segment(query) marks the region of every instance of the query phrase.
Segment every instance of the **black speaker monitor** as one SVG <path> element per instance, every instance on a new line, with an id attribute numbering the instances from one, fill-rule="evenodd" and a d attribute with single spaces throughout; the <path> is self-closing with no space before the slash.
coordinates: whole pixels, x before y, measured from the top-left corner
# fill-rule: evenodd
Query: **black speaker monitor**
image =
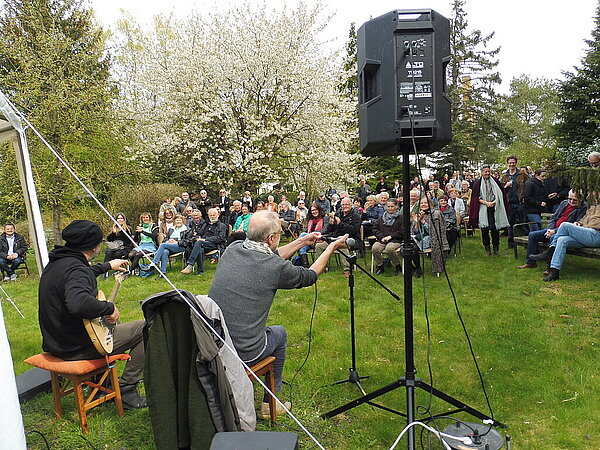
<path id="1" fill-rule="evenodd" d="M 361 153 L 367 156 L 398 154 L 398 150 L 413 149 L 413 134 L 419 153 L 430 153 L 438 150 L 450 142 L 452 135 L 451 126 L 450 101 L 445 91 L 446 87 L 445 77 L 446 67 L 450 59 L 450 21 L 431 9 L 417 10 L 395 10 L 367 22 L 357 30 L 357 56 L 359 80 L 359 131 Z"/>

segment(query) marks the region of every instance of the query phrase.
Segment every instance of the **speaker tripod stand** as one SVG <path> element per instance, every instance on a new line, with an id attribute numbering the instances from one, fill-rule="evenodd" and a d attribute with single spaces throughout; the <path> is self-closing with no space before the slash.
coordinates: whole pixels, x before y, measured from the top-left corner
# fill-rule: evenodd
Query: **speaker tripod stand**
<path id="1" fill-rule="evenodd" d="M 442 400 L 456 409 L 428 416 L 428 419 L 464 412 L 468 413 L 495 426 L 506 427 L 502 423 L 449 395 L 435 388 L 416 377 L 416 370 L 414 360 L 414 332 L 413 309 L 412 270 L 412 260 L 413 246 L 410 240 L 411 233 L 410 226 L 410 192 L 409 149 L 401 149 L 399 145 L 397 151 L 403 155 L 403 231 L 404 241 L 401 251 L 404 263 L 404 313 L 405 335 L 405 375 L 390 383 L 374 391 L 347 403 L 322 415 L 321 418 L 330 418 L 365 403 L 392 413 L 406 417 L 407 424 L 415 422 L 415 390 L 420 389 Z M 406 389 L 406 412 L 401 412 L 373 402 L 373 400 L 385 394 L 402 387 Z M 416 449 L 415 431 L 412 427 L 408 430 L 407 437 L 408 450 Z M 399 297 L 382 284 L 369 273 L 370 277 L 375 280 L 382 286 L 395 298 L 400 301 Z"/>

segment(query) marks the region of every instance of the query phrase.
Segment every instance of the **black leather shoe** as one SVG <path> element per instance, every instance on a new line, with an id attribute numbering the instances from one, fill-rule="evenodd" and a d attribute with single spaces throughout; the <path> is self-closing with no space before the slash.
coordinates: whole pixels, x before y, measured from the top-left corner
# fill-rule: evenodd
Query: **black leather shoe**
<path id="1" fill-rule="evenodd" d="M 534 255 L 529 255 L 529 258 L 535 261 L 550 261 L 552 258 L 553 254 L 555 250 L 555 247 L 549 247 L 547 250 L 541 253 Z"/>
<path id="2" fill-rule="evenodd" d="M 559 279 L 559 270 L 554 268 L 549 268 L 549 272 L 547 276 L 543 278 L 543 281 L 547 282 L 554 281 Z"/>
<path id="3" fill-rule="evenodd" d="M 380 275 L 384 273 L 384 266 L 382 265 L 378 266 L 377 265 L 376 274 L 379 275 Z"/>
<path id="4" fill-rule="evenodd" d="M 123 406 L 124 410 L 146 408 L 147 404 L 146 399 L 138 393 L 136 385 L 122 385 L 120 387 Z"/>
<path id="5" fill-rule="evenodd" d="M 399 265 L 397 267 L 396 265 L 395 271 L 395 275 L 402 275 L 403 271 L 402 273 L 402 267 L 403 266 Z"/>

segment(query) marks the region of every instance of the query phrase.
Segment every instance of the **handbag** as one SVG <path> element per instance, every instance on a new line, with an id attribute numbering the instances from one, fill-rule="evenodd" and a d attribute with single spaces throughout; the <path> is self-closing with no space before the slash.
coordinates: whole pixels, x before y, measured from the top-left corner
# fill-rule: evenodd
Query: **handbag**
<path id="1" fill-rule="evenodd" d="M 113 251 L 119 250 L 123 250 L 124 248 L 124 242 L 121 240 L 117 240 L 110 242 L 106 242 L 107 249 Z"/>

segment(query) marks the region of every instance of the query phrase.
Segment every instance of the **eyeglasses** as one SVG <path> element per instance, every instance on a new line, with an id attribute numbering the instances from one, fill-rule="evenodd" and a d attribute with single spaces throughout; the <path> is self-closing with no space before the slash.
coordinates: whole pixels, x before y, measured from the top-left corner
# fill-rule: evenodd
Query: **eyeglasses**
<path id="1" fill-rule="evenodd" d="M 600 161 L 596 161 L 594 162 L 590 162 L 590 166 L 593 167 L 600 167 Z"/>

